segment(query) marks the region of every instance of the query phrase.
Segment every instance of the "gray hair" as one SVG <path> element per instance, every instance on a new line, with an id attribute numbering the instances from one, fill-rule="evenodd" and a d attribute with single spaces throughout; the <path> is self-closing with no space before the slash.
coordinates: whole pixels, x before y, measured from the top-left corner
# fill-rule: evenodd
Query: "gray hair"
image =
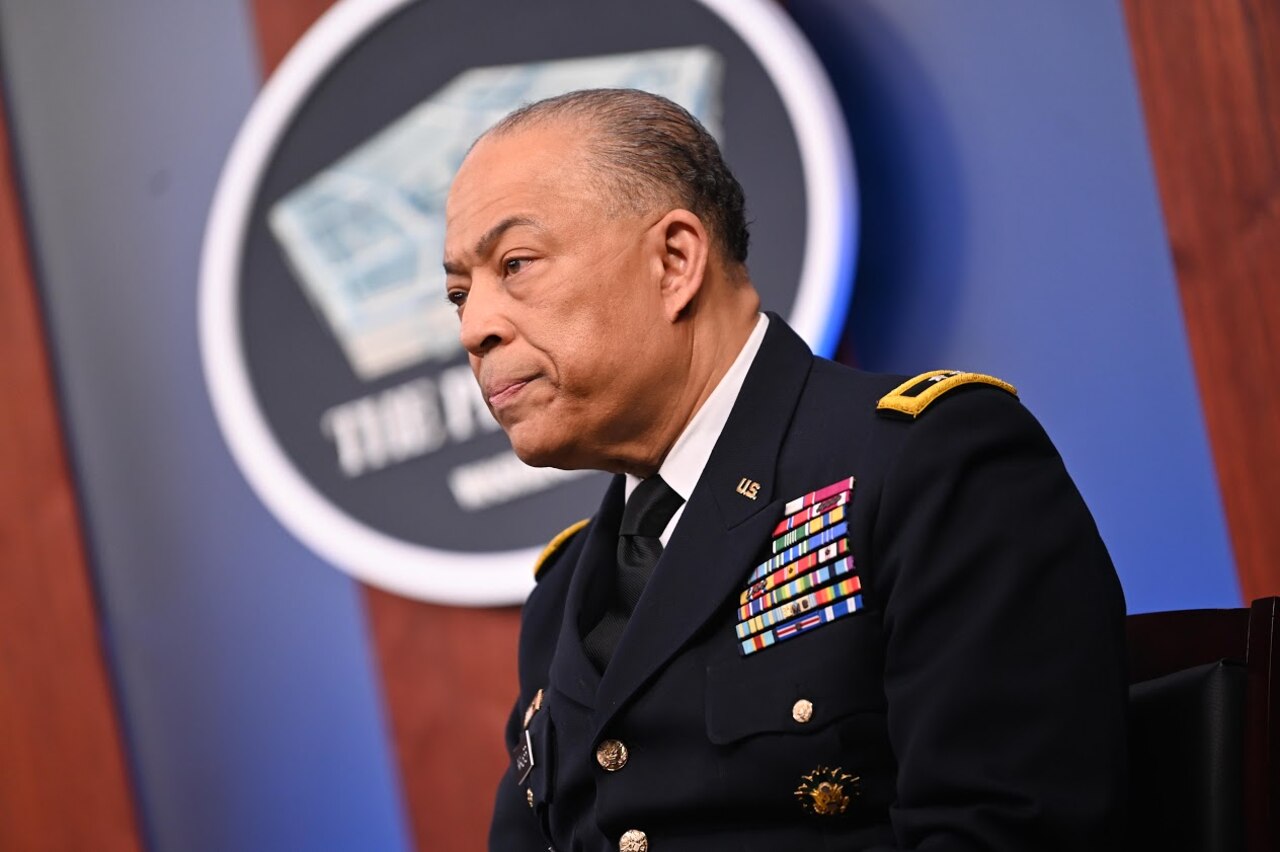
<path id="1" fill-rule="evenodd" d="M 484 135 L 502 135 L 541 121 L 564 118 L 583 122 L 592 132 L 587 142 L 588 155 L 596 172 L 609 184 L 615 199 L 632 207 L 675 201 L 701 218 L 726 259 L 741 264 L 747 259 L 749 237 L 743 189 L 726 165 L 716 141 L 693 115 L 677 104 L 658 95 L 632 89 L 592 89 L 572 92 L 526 105 L 507 115 Z"/>

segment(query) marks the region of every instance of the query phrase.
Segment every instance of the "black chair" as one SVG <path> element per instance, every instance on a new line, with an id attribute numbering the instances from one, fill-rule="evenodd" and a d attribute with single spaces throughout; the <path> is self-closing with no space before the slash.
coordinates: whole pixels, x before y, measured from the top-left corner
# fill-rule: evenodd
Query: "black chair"
<path id="1" fill-rule="evenodd" d="M 1277 852 L 1280 848 L 1280 670 L 1280 596 L 1256 600 L 1250 608 L 1164 612 L 1131 616 L 1127 619 L 1130 685 L 1130 849 L 1203 852 Z"/>

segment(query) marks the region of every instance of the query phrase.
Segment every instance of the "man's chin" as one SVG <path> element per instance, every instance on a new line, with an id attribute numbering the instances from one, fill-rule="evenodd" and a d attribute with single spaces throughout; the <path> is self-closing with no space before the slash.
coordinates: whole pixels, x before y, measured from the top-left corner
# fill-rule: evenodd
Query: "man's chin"
<path id="1" fill-rule="evenodd" d="M 515 454 L 523 463 L 532 467 L 546 467 L 568 469 L 581 466 L 571 465 L 572 453 L 563 443 L 541 440 L 533 440 L 521 434 L 518 428 L 508 433 Z"/>
<path id="2" fill-rule="evenodd" d="M 507 432 L 515 454 L 523 463 L 532 467 L 553 468 L 565 470 L 603 470 L 600 461 L 584 452 L 582 447 L 565 439 L 565 436 L 534 436 L 517 428 Z"/>

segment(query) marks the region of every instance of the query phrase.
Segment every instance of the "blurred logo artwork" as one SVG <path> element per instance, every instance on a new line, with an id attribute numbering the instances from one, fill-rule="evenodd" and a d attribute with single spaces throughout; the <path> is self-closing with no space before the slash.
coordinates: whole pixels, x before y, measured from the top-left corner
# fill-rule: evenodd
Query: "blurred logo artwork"
<path id="1" fill-rule="evenodd" d="M 809 221 L 762 264 L 782 270 L 777 298 L 793 304 L 788 318 L 819 351 L 830 347 L 830 323 L 812 319 L 843 308 L 852 266 L 853 192 L 847 141 L 825 79 L 790 22 L 766 0 L 655 0 L 690 20 L 677 41 L 660 26 L 650 35 L 624 21 L 612 38 L 592 28 L 592 20 L 618 14 L 586 0 L 558 0 L 555 14 L 538 16 L 516 0 L 408 2 L 404 0 L 342 0 L 328 12 L 289 55 L 256 101 L 224 167 L 206 231 L 201 273 L 200 326 L 204 370 L 216 416 L 238 466 L 271 512 L 312 551 L 360 580 L 414 598 L 461 605 L 516 604 L 531 588 L 531 564 L 547 535 L 592 511 L 608 479 L 601 473 L 530 468 L 519 461 L 485 405 L 460 345 L 456 312 L 443 296 L 444 207 L 453 177 L 474 140 L 503 116 L 526 103 L 585 87 L 639 88 L 685 105 L 721 143 L 753 200 L 752 175 L 801 177 L 805 190 L 770 206 L 786 221 Z M 503 50 L 485 50 L 495 61 L 476 66 L 466 44 L 493 16 L 526 15 L 525 35 L 574 33 L 586 49 L 503 62 Z M 771 82 L 770 99 L 738 89 L 735 69 Z M 734 164 L 735 138 L 740 151 L 758 147 L 759 166 Z M 780 44 L 776 56 L 740 52 L 744 44 Z M 453 15 L 455 36 L 436 31 L 438 20 Z M 763 104 L 758 128 L 743 103 Z M 795 115 L 807 115 L 811 128 L 797 126 Z M 636 23 L 651 17 L 633 9 Z"/>

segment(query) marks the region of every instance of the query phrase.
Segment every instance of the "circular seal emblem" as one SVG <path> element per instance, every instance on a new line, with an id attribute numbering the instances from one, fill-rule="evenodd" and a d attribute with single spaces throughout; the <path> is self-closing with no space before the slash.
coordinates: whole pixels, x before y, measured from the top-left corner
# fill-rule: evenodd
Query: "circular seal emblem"
<path id="1" fill-rule="evenodd" d="M 524 103 L 585 87 L 630 87 L 653 91 L 685 105 L 716 136 L 746 192 L 754 235 L 750 268 L 765 306 L 782 314 L 820 355 L 833 351 L 851 294 L 857 218 L 851 154 L 839 108 L 820 65 L 790 20 L 770 0 L 653 0 L 644 4 L 574 0 L 535 4 L 522 0 L 341 0 L 306 34 L 267 83 L 235 140 L 216 191 L 204 240 L 199 301 L 202 362 L 216 417 L 237 464 L 270 511 L 314 552 L 362 581 L 413 598 L 463 605 L 517 604 L 532 586 L 531 564 L 551 533 L 593 512 L 605 485 L 604 473 L 531 468 L 520 463 L 482 401 L 461 347 L 454 308 L 444 300 L 442 257 L 445 200 L 452 177 L 472 141 L 498 118 Z"/>

